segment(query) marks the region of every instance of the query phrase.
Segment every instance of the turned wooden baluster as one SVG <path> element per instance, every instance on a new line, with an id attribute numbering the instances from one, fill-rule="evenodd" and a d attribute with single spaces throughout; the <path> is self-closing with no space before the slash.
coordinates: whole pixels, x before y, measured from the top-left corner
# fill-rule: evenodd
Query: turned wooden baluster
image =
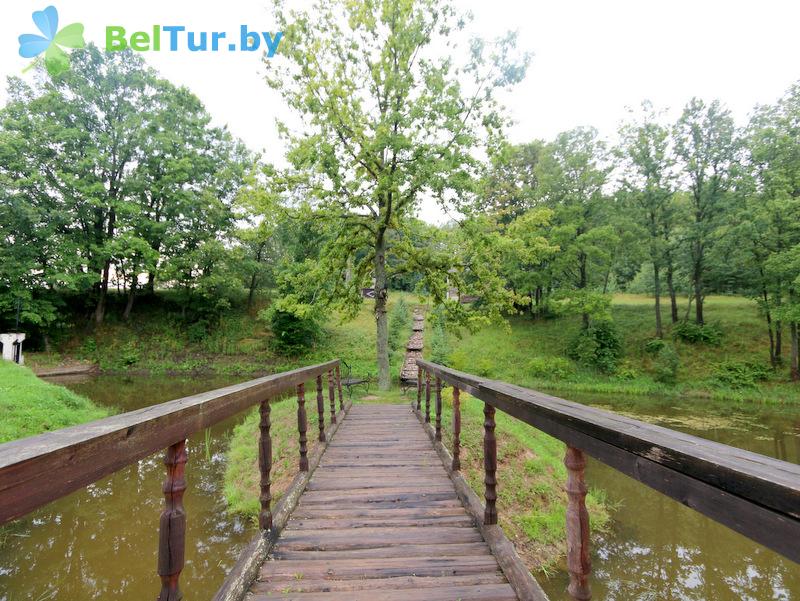
<path id="1" fill-rule="evenodd" d="M 442 405 L 442 399 L 441 395 L 442 385 L 440 377 L 436 377 L 435 382 L 435 410 L 436 414 L 435 423 L 435 440 L 440 441 L 442 440 L 442 429 L 441 425 Z"/>
<path id="2" fill-rule="evenodd" d="M 161 581 L 161 590 L 157 601 L 177 601 L 183 597 L 179 587 L 179 577 L 184 565 L 186 518 L 183 503 L 183 496 L 186 488 L 185 473 L 185 465 L 187 461 L 186 441 L 182 440 L 168 447 L 164 460 L 166 475 L 163 485 L 165 505 L 160 517 L 158 571 Z"/>
<path id="3" fill-rule="evenodd" d="M 495 408 L 488 403 L 484 403 L 484 461 L 485 475 L 484 479 L 485 489 L 485 501 L 484 524 L 488 525 L 497 524 L 497 518 L 496 501 L 497 497 L 496 488 L 496 479 L 497 459 L 495 429 Z"/>
<path id="4" fill-rule="evenodd" d="M 268 400 L 260 402 L 260 430 L 259 453 L 260 483 L 260 496 L 261 510 L 259 516 L 259 525 L 261 530 L 271 530 L 272 526 L 271 500 L 272 500 L 270 479 L 272 463 L 272 445 L 270 429 L 271 425 L 270 416 L 271 408 Z"/>
<path id="5" fill-rule="evenodd" d="M 423 371 L 418 367 L 417 386 L 417 393 L 416 410 L 418 414 L 421 410 L 422 390 L 422 383 Z"/>
<path id="6" fill-rule="evenodd" d="M 340 367 L 338 364 L 335 368 L 335 373 L 338 392 L 339 406 L 340 410 L 344 410 L 342 389 L 340 373 Z"/>
<path id="7" fill-rule="evenodd" d="M 331 420 L 331 424 L 335 424 L 337 420 L 336 419 L 336 404 L 334 388 L 333 370 L 329 370 L 327 374 L 328 388 L 330 408 Z"/>
<path id="8" fill-rule="evenodd" d="M 454 386 L 453 391 L 453 448 L 452 471 L 460 471 L 460 444 L 461 422 L 460 389 Z"/>
<path id="9" fill-rule="evenodd" d="M 322 376 L 321 374 L 316 377 L 317 403 L 318 415 L 319 435 L 318 439 L 321 443 L 325 441 L 325 425 L 324 421 L 325 417 L 325 411 L 323 389 Z"/>
<path id="10" fill-rule="evenodd" d="M 299 470 L 306 473 L 309 469 L 307 455 L 307 415 L 305 405 L 305 387 L 303 382 L 297 386 L 298 411 L 297 409 L 300 451 Z"/>
<path id="11" fill-rule="evenodd" d="M 426 371 L 425 376 L 425 423 L 430 423 L 430 412 L 431 390 L 431 376 L 430 372 Z"/>
<path id="12" fill-rule="evenodd" d="M 584 453 L 579 449 L 567 445 L 564 463 L 567 469 L 567 478 L 566 489 L 568 500 L 566 514 L 567 564 L 570 575 L 570 582 L 568 591 L 572 598 L 578 601 L 587 601 L 591 599 L 591 594 L 588 580 L 591 569 L 589 550 L 589 518 L 585 503 L 587 488 L 584 477 L 586 462 Z"/>

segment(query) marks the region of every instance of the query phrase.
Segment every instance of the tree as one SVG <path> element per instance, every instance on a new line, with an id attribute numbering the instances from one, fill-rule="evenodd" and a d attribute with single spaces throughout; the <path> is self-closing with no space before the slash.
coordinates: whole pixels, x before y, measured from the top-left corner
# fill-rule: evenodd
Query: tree
<path id="1" fill-rule="evenodd" d="M 704 280 L 708 268 L 707 255 L 715 240 L 716 229 L 725 210 L 726 195 L 731 183 L 731 171 L 737 149 L 734 123 L 729 111 L 716 99 L 708 105 L 699 99 L 694 97 L 685 107 L 673 131 L 675 148 L 681 170 L 690 190 L 692 222 L 686 230 L 686 242 L 689 248 L 690 271 L 694 292 L 696 324 L 704 325 L 703 307 L 705 291 Z"/>
<path id="2" fill-rule="evenodd" d="M 537 167 L 539 201 L 553 211 L 550 243 L 558 246 L 559 250 L 550 265 L 553 286 L 561 289 L 561 294 L 568 299 L 570 307 L 582 315 L 583 329 L 589 329 L 592 307 L 598 306 L 597 292 L 593 290 L 612 264 L 613 255 L 611 251 L 618 241 L 618 236 L 608 219 L 610 204 L 603 191 L 610 168 L 603 164 L 606 157 L 606 146 L 597 137 L 597 132 L 592 128 L 577 128 L 558 135 L 555 141 L 546 145 Z"/>
<path id="3" fill-rule="evenodd" d="M 308 11 L 289 11 L 278 5 L 277 21 L 292 45 L 286 44 L 270 62 L 267 81 L 302 118 L 299 132 L 282 125 L 289 147 L 288 157 L 294 170 L 287 189 L 291 196 L 305 195 L 309 202 L 309 218 L 326 222 L 324 271 L 319 263 L 312 271 L 321 292 L 317 301 L 344 305 L 351 311 L 362 303 L 359 287 L 374 283 L 379 387 L 386 389 L 390 384 L 386 305 L 390 276 L 414 269 L 425 272 L 427 289 L 440 292 L 436 279 L 444 280 L 453 263 L 435 262 L 420 270 L 419 263 L 431 257 L 407 242 L 408 227 L 424 197 L 454 206 L 469 196 L 478 165 L 473 152 L 488 137 L 496 137 L 503 124 L 495 97 L 496 90 L 518 82 L 524 75 L 528 58 L 513 59 L 514 36 L 508 36 L 491 45 L 478 40 L 471 42 L 468 64 L 458 67 L 451 56 L 437 56 L 436 46 L 462 25 L 450 4 L 427 0 L 372 0 L 356 3 L 338 0 L 331 2 L 316 1 Z M 387 269 L 387 256 L 394 255 L 397 267 L 391 274 Z"/>
<path id="4" fill-rule="evenodd" d="M 663 338 L 661 311 L 661 276 L 665 261 L 665 245 L 669 244 L 673 233 L 675 209 L 672 201 L 675 188 L 675 182 L 673 170 L 674 160 L 671 154 L 669 128 L 659 123 L 659 115 L 648 101 L 642 104 L 642 114 L 638 119 L 623 126 L 620 131 L 621 142 L 618 152 L 623 161 L 624 176 L 622 182 L 623 188 L 632 200 L 635 208 L 636 221 L 646 230 L 648 238 L 649 256 L 653 266 L 654 298 L 656 337 Z M 674 323 L 677 317 L 676 309 L 672 314 Z M 670 297 L 674 303 L 674 289 Z"/>

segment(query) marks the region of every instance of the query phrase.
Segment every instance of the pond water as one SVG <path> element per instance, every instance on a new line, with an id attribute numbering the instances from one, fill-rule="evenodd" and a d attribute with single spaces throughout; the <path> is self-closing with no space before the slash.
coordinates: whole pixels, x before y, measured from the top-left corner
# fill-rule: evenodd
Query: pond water
<path id="1" fill-rule="evenodd" d="M 586 473 L 590 486 L 604 490 L 614 506 L 612 528 L 593 541 L 593 599 L 609 601 L 758 601 L 767 600 L 800 601 L 800 567 L 670 499 L 591 459 Z M 55 502 L 0 531 L 0 601 L 79 601 L 103 598 L 138 601 L 156 598 L 159 586 L 156 568 L 158 519 L 163 503 L 161 485 L 165 474 L 160 453 Z M 255 532 L 254 526 L 226 513 L 222 489 L 225 447 L 234 419 L 190 438 L 185 501 L 187 512 L 187 552 L 181 584 L 186 600 L 203 601 L 211 599 L 239 553 Z M 550 391 L 557 395 L 788 461 L 800 463 L 800 408 L 680 402 L 674 399 L 640 399 Z M 102 404 L 126 411 L 234 383 L 242 378 L 180 378 L 164 376 L 132 377 L 106 375 L 64 384 Z M 540 581 L 553 601 L 566 600 L 567 574 L 563 569 Z"/>
<path id="2" fill-rule="evenodd" d="M 156 572 L 159 516 L 163 506 L 162 484 L 164 477 L 163 454 L 159 453 L 138 462 L 98 482 L 50 504 L 0 531 L 0 601 L 81 601 L 95 599 L 140 600 L 156 598 L 161 585 Z M 211 599 L 238 556 L 255 531 L 251 525 L 227 513 L 222 488 L 225 447 L 234 419 L 214 426 L 208 434 L 201 432 L 191 437 L 188 444 L 189 461 L 186 470 L 188 488 L 184 500 L 187 513 L 186 564 L 181 577 L 181 587 L 187 600 L 204 601 Z M 103 405 L 112 406 L 123 412 L 235 383 L 245 378 L 196 377 L 188 378 L 163 376 L 133 377 L 103 375 L 82 381 L 67 381 L 63 384 Z"/>
<path id="3" fill-rule="evenodd" d="M 615 507 L 611 530 L 592 541 L 592 598 L 608 601 L 764 601 L 769 600 L 800 601 L 800 566 L 599 462 L 590 459 L 586 473 L 588 486 L 604 490 Z M 559 396 L 716 441 L 795 463 L 800 463 L 800 408 L 782 408 L 761 405 L 679 401 L 675 399 L 640 399 L 551 391 Z M 565 592 L 569 576 L 563 568 L 551 578 L 539 580 L 553 601 L 570 599 Z"/>

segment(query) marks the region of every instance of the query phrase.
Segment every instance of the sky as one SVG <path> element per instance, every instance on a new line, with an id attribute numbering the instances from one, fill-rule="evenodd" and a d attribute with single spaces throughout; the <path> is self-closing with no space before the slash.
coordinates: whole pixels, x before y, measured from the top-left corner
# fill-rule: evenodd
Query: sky
<path id="1" fill-rule="evenodd" d="M 800 40 L 795 32 L 800 21 L 800 1 L 640 0 L 454 0 L 459 9 L 473 12 L 472 32 L 488 39 L 517 29 L 520 48 L 534 53 L 526 79 L 503 98 L 516 125 L 508 132 L 513 143 L 552 138 L 559 132 L 581 125 L 594 125 L 604 137 L 612 139 L 627 110 L 648 98 L 658 107 L 671 109 L 673 117 L 692 96 L 722 99 L 742 125 L 755 104 L 773 102 L 794 82 L 800 79 Z M 194 53 L 184 49 L 174 52 L 146 52 L 143 57 L 165 77 L 194 91 L 204 103 L 218 125 L 226 125 L 253 150 L 263 151 L 266 160 L 280 164 L 284 149 L 275 127 L 275 118 L 288 116 L 279 96 L 262 81 L 266 66 L 259 52 Z M 73 0 L 52 0 L 59 13 L 59 27 L 78 21 L 85 25 L 85 39 L 104 47 L 106 25 L 122 25 L 128 32 L 152 30 L 153 25 L 184 25 L 189 30 L 238 32 L 241 24 L 258 31 L 275 31 L 266 0 L 226 0 L 222 2 L 136 0 L 128 2 Z M 19 75 L 31 60 L 18 56 L 18 35 L 37 32 L 31 13 L 49 6 L 48 0 L 32 1 L 3 2 L 0 24 L 0 77 Z M 431 200 L 422 207 L 421 217 L 437 223 L 445 218 Z M 6 101 L 5 83 L 0 90 L 0 105 Z"/>

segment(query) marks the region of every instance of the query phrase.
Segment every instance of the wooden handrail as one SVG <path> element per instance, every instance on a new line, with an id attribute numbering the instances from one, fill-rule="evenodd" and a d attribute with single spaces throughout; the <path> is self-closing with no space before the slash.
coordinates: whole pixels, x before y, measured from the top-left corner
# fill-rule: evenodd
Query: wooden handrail
<path id="1" fill-rule="evenodd" d="M 304 382 L 316 378 L 320 413 L 320 440 L 324 440 L 324 413 L 322 409 L 322 375 L 327 374 L 332 404 L 334 372 L 338 383 L 339 359 L 325 363 L 268 376 L 243 383 L 167 402 L 108 418 L 0 445 L 0 525 L 20 517 L 45 504 L 68 494 L 164 448 L 166 475 L 163 487 L 165 502 L 160 521 L 157 571 L 162 583 L 158 601 L 173 601 L 182 597 L 179 587 L 179 578 L 184 566 L 186 516 L 183 504 L 183 495 L 186 488 L 185 468 L 187 463 L 186 440 L 191 434 L 214 425 L 255 405 L 260 405 L 259 439 L 260 503 L 259 526 L 268 533 L 273 527 L 270 479 L 272 456 L 269 401 L 284 392 L 296 389 L 298 396 L 298 426 L 300 442 L 300 471 L 308 471 L 305 442 Z"/>
<path id="2" fill-rule="evenodd" d="M 790 463 L 555 397 L 522 387 L 469 374 L 419 359 L 416 364 L 428 383 L 433 376 L 483 401 L 487 406 L 504 412 L 566 443 L 567 451 L 565 458 L 569 476 L 568 488 L 569 498 L 567 531 L 568 541 L 568 563 L 571 579 L 570 592 L 575 599 L 588 599 L 588 522 L 585 517 L 583 473 L 585 453 L 633 478 L 796 562 L 800 562 L 800 476 L 800 466 Z M 492 456 L 484 457 L 486 471 L 487 512 L 491 513 L 495 494 Z M 487 450 L 491 452 L 494 422 L 492 410 L 486 414 Z"/>

